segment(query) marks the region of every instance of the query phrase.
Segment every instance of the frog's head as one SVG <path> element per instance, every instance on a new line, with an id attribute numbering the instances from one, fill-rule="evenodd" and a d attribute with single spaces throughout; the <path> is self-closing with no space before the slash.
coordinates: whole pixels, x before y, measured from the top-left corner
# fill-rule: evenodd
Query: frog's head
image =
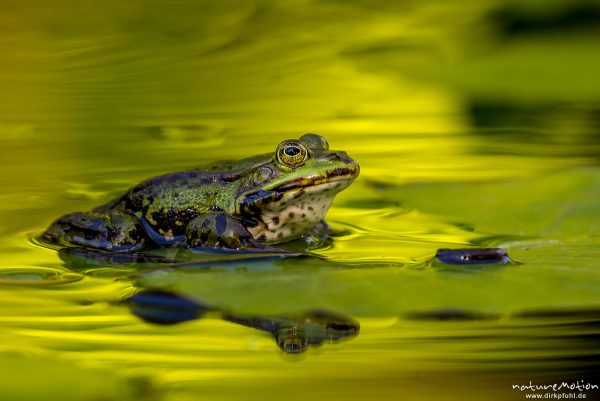
<path id="1" fill-rule="evenodd" d="M 288 241 L 305 233 L 317 223 L 323 219 L 336 194 L 349 186 L 359 174 L 359 164 L 342 151 L 330 151 L 326 138 L 313 134 L 307 134 L 296 140 L 287 140 L 280 143 L 270 161 L 259 166 L 253 173 L 253 187 L 239 194 L 236 200 L 236 212 L 242 216 L 256 222 L 257 226 L 248 228 L 255 238 L 272 243 Z"/>

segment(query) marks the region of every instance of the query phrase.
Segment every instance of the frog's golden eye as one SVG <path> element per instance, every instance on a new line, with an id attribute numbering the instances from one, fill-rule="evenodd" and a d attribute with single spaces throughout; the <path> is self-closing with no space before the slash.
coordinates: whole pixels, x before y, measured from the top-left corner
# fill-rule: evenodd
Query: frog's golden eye
<path id="1" fill-rule="evenodd" d="M 301 143 L 297 141 L 285 141 L 279 145 L 276 153 L 278 161 L 290 167 L 298 167 L 304 164 L 308 158 L 309 154 L 306 146 Z"/>

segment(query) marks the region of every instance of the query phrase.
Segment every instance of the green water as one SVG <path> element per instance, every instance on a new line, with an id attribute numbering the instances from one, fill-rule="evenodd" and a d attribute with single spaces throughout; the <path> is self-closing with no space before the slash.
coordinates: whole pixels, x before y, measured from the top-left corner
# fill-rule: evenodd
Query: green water
<path id="1" fill-rule="evenodd" d="M 600 368 L 599 328 L 600 314 L 600 78 L 600 9 L 593 1 L 404 1 L 205 1 L 53 2 L 0 0 L 0 363 L 0 399 L 123 400 L 317 399 L 412 400 L 467 399 L 520 400 L 526 397 L 511 385 L 582 380 L 600 385 L 594 375 Z M 66 266 L 55 250 L 38 246 L 33 239 L 59 215 L 100 205 L 147 177 L 211 162 L 273 151 L 280 141 L 309 132 L 324 134 L 333 148 L 346 151 L 361 164 L 361 175 L 352 186 L 337 197 L 327 220 L 342 233 L 330 246 L 313 251 L 322 258 L 237 259 L 180 268 L 125 265 Z M 337 342 L 313 346 L 300 355 L 283 354 L 270 333 L 229 321 L 216 311 L 196 320 L 169 326 L 152 325 L 134 315 L 124 299 L 149 288 L 166 290 L 240 317 L 295 317 L 316 309 L 346 316 L 360 323 L 360 332 Z M 448 266 L 432 260 L 438 248 L 501 247 L 515 262 L 506 265 Z M 600 391 L 589 391 L 586 399 L 600 399 Z"/>

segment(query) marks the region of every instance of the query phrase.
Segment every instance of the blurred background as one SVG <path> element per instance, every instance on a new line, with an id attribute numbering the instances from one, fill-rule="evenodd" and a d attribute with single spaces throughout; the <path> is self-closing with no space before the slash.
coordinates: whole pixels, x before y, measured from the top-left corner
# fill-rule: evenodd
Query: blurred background
<path id="1" fill-rule="evenodd" d="M 313 131 L 326 135 L 334 147 L 346 149 L 365 165 L 365 177 L 395 183 L 420 180 L 483 179 L 520 175 L 569 165 L 594 163 L 598 159 L 599 39 L 599 9 L 596 1 L 482 1 L 478 2 L 412 1 L 223 1 L 126 2 L 57 1 L 50 7 L 44 2 L 1 1 L 0 118 L 5 155 L 1 163 L 4 171 L 20 166 L 14 174 L 2 174 L 3 185 L 15 186 L 23 174 L 40 175 L 35 182 L 42 190 L 55 184 L 49 178 L 92 169 L 81 162 L 111 166 L 115 171 L 185 166 L 217 157 L 233 157 L 271 150 L 282 139 Z"/>
<path id="2" fill-rule="evenodd" d="M 599 364 L 598 336 L 600 215 L 600 4 L 594 0 L 387 1 L 383 0 L 185 1 L 0 0 L 0 283 L 1 363 L 16 369 L 1 381 L 4 394 L 31 400 L 48 393 L 67 399 L 196 399 L 264 398 L 284 394 L 292 398 L 435 399 L 524 399 L 510 384 L 590 377 Z M 203 274 L 157 273 L 136 280 L 111 267 L 75 272 L 65 267 L 53 251 L 35 245 L 30 240 L 59 215 L 100 205 L 146 177 L 210 162 L 274 151 L 279 142 L 310 131 L 326 136 L 332 148 L 346 151 L 361 164 L 361 177 L 334 202 L 329 222 L 348 233 L 327 249 L 315 250 L 336 266 L 245 266 L 246 275 L 222 271 Z M 270 337 L 216 319 L 187 323 L 169 331 L 142 323 L 117 302 L 140 288 L 165 286 L 206 302 L 244 314 L 280 314 L 322 307 L 359 318 L 362 329 L 357 339 L 319 349 L 297 364 L 281 357 Z M 430 264 L 438 248 L 501 246 L 518 264 L 488 269 L 446 268 Z M 446 309 L 468 311 L 465 325 L 437 321 Z M 27 376 L 37 387 L 16 379 Z"/>

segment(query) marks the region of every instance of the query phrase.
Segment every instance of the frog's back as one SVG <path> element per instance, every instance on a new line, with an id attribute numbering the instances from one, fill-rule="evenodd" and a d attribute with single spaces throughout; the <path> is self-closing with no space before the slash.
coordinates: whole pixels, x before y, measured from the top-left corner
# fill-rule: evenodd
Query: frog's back
<path id="1" fill-rule="evenodd" d="M 187 208 L 195 204 L 199 208 L 215 206 L 216 196 L 215 191 L 222 190 L 228 186 L 238 178 L 238 174 L 192 170 L 193 171 L 177 172 L 151 178 L 130 189 L 122 198 L 126 210 L 135 213 L 145 211 L 153 206 L 158 207 Z"/>
<path id="2" fill-rule="evenodd" d="M 187 171 L 176 172 L 154 177 L 144 181 L 129 190 L 123 197 L 109 205 L 117 207 L 123 207 L 126 211 L 139 215 L 139 211 L 145 215 L 148 209 L 164 208 L 187 209 L 192 208 L 201 211 L 209 211 L 216 208 L 229 211 L 240 185 L 248 185 L 243 179 L 268 160 L 268 155 L 260 155 L 237 161 L 223 161 L 203 166 Z"/>
<path id="3" fill-rule="evenodd" d="M 233 213 L 235 209 L 235 199 L 241 187 L 247 185 L 245 178 L 254 168 L 266 160 L 264 156 L 256 156 L 239 161 L 226 161 L 204 166 L 188 171 L 175 172 L 150 178 L 132 188 L 122 196 L 105 205 L 98 207 L 94 211 L 100 213 L 123 212 L 136 216 L 154 241 L 161 243 L 175 241 L 185 234 L 185 230 L 189 222 L 199 215 L 207 212 L 222 211 L 229 213 Z"/>

